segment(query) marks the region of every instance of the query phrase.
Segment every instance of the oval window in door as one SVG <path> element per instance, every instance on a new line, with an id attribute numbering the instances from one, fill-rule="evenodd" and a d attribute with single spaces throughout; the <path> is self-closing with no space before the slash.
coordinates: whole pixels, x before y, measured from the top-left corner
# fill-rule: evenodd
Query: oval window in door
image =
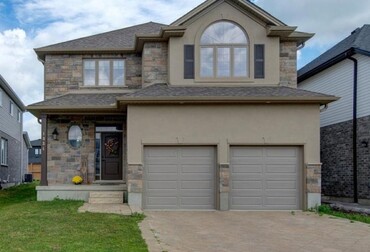
<path id="1" fill-rule="evenodd" d="M 78 125 L 74 125 L 69 128 L 68 137 L 69 143 L 72 147 L 77 148 L 79 148 L 81 146 L 82 142 L 82 131 L 81 129 Z"/>

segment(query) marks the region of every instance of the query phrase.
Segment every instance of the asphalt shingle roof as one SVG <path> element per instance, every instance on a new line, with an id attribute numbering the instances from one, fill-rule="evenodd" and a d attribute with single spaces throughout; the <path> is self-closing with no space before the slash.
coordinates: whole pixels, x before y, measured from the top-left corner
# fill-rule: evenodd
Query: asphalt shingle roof
<path id="1" fill-rule="evenodd" d="M 56 50 L 86 50 L 90 49 L 111 50 L 119 50 L 126 49 L 134 47 L 135 35 L 141 34 L 150 35 L 155 35 L 159 34 L 161 27 L 164 27 L 168 25 L 152 22 L 142 24 L 133 26 L 104 33 L 94 35 L 77 39 L 55 44 L 35 49 L 36 51 L 41 50 L 51 51 Z"/>
<path id="2" fill-rule="evenodd" d="M 218 87 L 204 86 L 200 87 L 192 86 L 187 87 L 185 86 L 170 86 L 166 84 L 155 84 L 125 96 L 127 97 L 147 98 L 154 97 L 152 98 L 161 97 L 228 97 L 296 97 L 323 97 L 330 97 L 324 94 L 293 88 L 277 86 L 276 87 L 270 86 L 263 86 L 259 87 L 255 86 L 231 87 Z"/>
<path id="3" fill-rule="evenodd" d="M 78 108 L 78 106 L 83 107 L 97 107 L 95 108 L 111 106 L 115 107 L 117 98 L 124 95 L 123 93 L 91 93 L 87 94 L 75 93 L 70 93 L 65 95 L 64 95 L 46 100 L 41 102 L 36 103 L 29 105 L 32 107 L 62 107 L 69 107 L 73 108 L 74 107 Z"/>
<path id="4" fill-rule="evenodd" d="M 352 48 L 362 50 L 370 53 L 370 24 L 365 24 L 362 28 L 358 28 L 351 33 L 351 35 L 344 39 L 327 51 L 303 67 L 298 71 L 298 78 L 303 75 L 309 72 L 330 60 Z"/>

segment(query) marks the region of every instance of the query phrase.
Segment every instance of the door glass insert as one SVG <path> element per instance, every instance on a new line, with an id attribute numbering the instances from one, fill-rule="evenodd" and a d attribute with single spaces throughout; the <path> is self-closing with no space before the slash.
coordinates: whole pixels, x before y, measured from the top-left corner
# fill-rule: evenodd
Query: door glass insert
<path id="1" fill-rule="evenodd" d="M 95 178 L 96 180 L 100 180 L 101 178 L 101 133 L 96 133 L 95 136 Z"/>

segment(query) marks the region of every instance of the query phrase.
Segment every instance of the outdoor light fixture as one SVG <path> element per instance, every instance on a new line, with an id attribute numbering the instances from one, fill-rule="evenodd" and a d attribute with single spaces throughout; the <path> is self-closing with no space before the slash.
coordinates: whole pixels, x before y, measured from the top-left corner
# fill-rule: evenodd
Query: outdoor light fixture
<path id="1" fill-rule="evenodd" d="M 58 136 L 59 134 L 57 130 L 57 129 L 56 127 L 52 133 L 53 139 L 54 140 L 58 140 Z"/>

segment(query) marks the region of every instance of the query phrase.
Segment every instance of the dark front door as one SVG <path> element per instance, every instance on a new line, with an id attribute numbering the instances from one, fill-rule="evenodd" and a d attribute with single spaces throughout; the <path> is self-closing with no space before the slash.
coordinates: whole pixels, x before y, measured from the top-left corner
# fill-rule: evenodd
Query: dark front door
<path id="1" fill-rule="evenodd" d="M 101 166 L 102 164 L 101 179 L 104 180 L 122 180 L 122 133 L 102 133 L 102 143 Z"/>

